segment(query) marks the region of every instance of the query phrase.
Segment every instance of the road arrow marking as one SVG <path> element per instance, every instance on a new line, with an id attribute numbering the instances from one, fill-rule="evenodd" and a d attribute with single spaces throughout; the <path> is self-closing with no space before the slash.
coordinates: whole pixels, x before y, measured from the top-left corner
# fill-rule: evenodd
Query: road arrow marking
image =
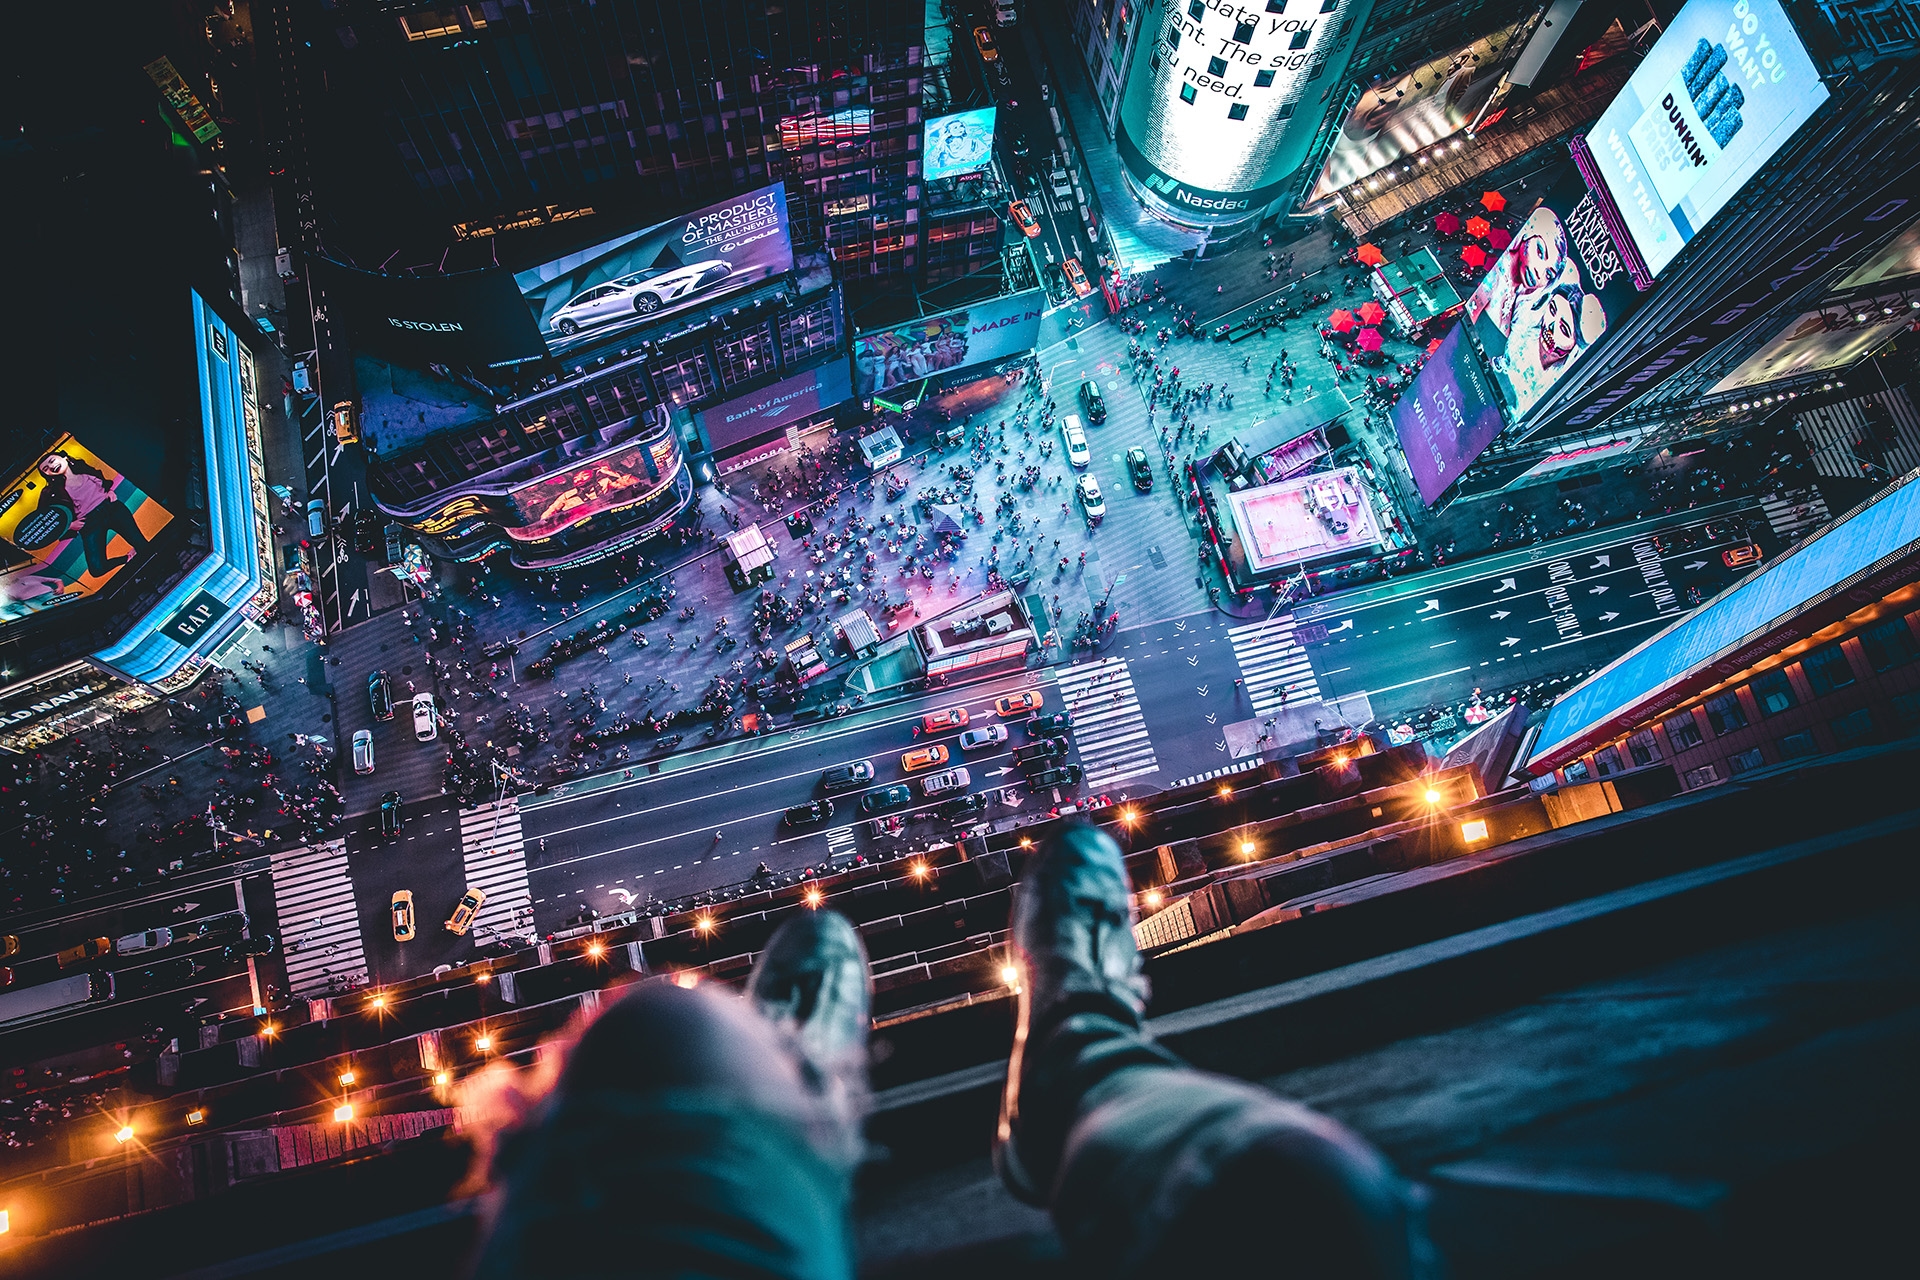
<path id="1" fill-rule="evenodd" d="M 1697 570 L 1705 567 L 1708 562 L 1704 560 L 1690 562 L 1682 567 L 1687 570 Z"/>
<path id="2" fill-rule="evenodd" d="M 1354 628 L 1354 623 L 1350 618 L 1337 626 L 1331 627 L 1326 630 L 1328 635 L 1351 630 Z"/>
<path id="3" fill-rule="evenodd" d="M 1589 593 L 1597 595 L 1605 593 L 1609 588 L 1605 585 L 1600 585 L 1589 588 Z"/>
<path id="4" fill-rule="evenodd" d="M 1217 752 L 1225 752 L 1228 748 L 1228 744 L 1223 740 L 1217 740 L 1214 745 Z"/>
<path id="5" fill-rule="evenodd" d="M 1517 579 L 1512 577 L 1502 579 L 1500 584 L 1495 590 L 1493 594 L 1498 594 L 1512 590 L 1517 590 Z"/>
<path id="6" fill-rule="evenodd" d="M 1198 655 L 1190 655 L 1187 660 L 1190 666 L 1198 666 Z"/>
<path id="7" fill-rule="evenodd" d="M 1493 620 L 1500 620 L 1510 616 L 1510 611 L 1505 610 L 1501 610 L 1488 615 Z"/>
<path id="8" fill-rule="evenodd" d="M 1208 713 L 1205 718 L 1209 724 L 1216 724 L 1218 721 L 1218 713 Z"/>
<path id="9" fill-rule="evenodd" d="M 1506 637 L 1500 643 L 1500 647 L 1507 647 L 1516 646 L 1521 643 L 1520 639 L 1515 637 Z"/>
<path id="10" fill-rule="evenodd" d="M 1437 612 L 1440 607 L 1440 600 L 1430 598 L 1425 600 L 1422 607 L 1416 611 L 1416 615 L 1431 612 Z"/>
<path id="11" fill-rule="evenodd" d="M 1174 630 L 1175 634 L 1182 634 L 1186 632 L 1188 624 L 1183 620 L 1176 623 Z"/>
<path id="12" fill-rule="evenodd" d="M 1601 554 L 1596 556 L 1593 564 L 1589 569 L 1595 569 L 1605 567 L 1610 567 L 1610 555 Z"/>
<path id="13" fill-rule="evenodd" d="M 196 909 L 201 904 L 189 901 L 177 906 L 171 910 L 173 914 L 181 914 L 188 913 Z"/>
<path id="14" fill-rule="evenodd" d="M 1617 612 L 1610 611 L 1600 615 L 1599 620 L 1603 622 L 1609 622 L 1621 615 Z"/>
<path id="15" fill-rule="evenodd" d="M 1014 772 L 1012 765 L 994 770 L 987 771 L 988 776 L 1002 776 Z"/>
<path id="16" fill-rule="evenodd" d="M 1204 697 L 1208 695 L 1209 685 L 1197 686 L 1197 691 L 1200 696 Z"/>

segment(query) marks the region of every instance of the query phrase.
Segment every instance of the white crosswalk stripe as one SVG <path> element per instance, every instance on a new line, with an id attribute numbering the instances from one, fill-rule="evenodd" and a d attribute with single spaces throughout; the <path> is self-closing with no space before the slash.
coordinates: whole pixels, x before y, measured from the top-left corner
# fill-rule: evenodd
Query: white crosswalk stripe
<path id="1" fill-rule="evenodd" d="M 855 843 L 854 830 L 851 824 L 830 829 L 827 833 L 829 857 L 836 857 L 851 851 Z"/>
<path id="2" fill-rule="evenodd" d="M 1058 670 L 1055 675 L 1067 708 L 1072 712 L 1073 740 L 1088 787 L 1105 787 L 1129 778 L 1155 773 L 1160 770 L 1126 660 L 1111 656 L 1099 661 Z"/>
<path id="3" fill-rule="evenodd" d="M 304 846 L 272 854 L 272 880 L 281 935 L 285 941 L 285 958 L 290 994 L 297 998 L 328 995 L 366 984 L 368 972 L 344 839 L 335 839 L 313 847 Z"/>
<path id="4" fill-rule="evenodd" d="M 1265 621 L 1230 628 L 1228 633 L 1252 708 L 1263 716 L 1281 707 L 1321 702 L 1319 689 L 1305 651 L 1293 642 L 1293 616 L 1288 615 Z"/>
<path id="5" fill-rule="evenodd" d="M 516 799 L 508 799 L 497 805 L 491 801 L 460 813 L 466 886 L 482 889 L 487 897 L 473 924 L 476 934 L 528 934 L 532 928 L 532 909 L 521 821 Z"/>
<path id="6" fill-rule="evenodd" d="M 1817 489 L 1809 488 L 1772 494 L 1761 499 L 1761 505 L 1775 534 L 1784 542 L 1790 545 L 1824 526 L 1830 520 L 1830 513 L 1824 498 Z"/>
<path id="7" fill-rule="evenodd" d="M 1259 767 L 1264 761 L 1264 756 L 1257 756 L 1233 762 L 1233 764 L 1202 773 L 1183 778 L 1171 785 L 1176 788 L 1229 776 Z"/>

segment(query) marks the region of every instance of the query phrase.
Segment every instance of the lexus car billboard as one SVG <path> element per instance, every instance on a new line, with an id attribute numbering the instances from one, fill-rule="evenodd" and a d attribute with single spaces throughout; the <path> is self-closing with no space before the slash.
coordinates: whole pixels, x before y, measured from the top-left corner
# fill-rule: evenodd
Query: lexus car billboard
<path id="1" fill-rule="evenodd" d="M 991 163 L 997 108 L 992 106 L 931 119 L 926 123 L 923 168 L 925 178 L 930 181 L 980 171 Z"/>
<path id="2" fill-rule="evenodd" d="M 514 278 L 550 350 L 556 355 L 584 344 L 598 341 L 791 271 L 793 264 L 784 186 L 779 183 L 613 239 L 516 274 Z"/>
<path id="3" fill-rule="evenodd" d="M 1343 123 L 1310 199 L 1318 200 L 1341 187 L 1360 180 L 1463 129 L 1496 104 L 1496 93 L 1504 88 L 1504 74 L 1524 41 L 1517 39 L 1518 26 L 1510 26 L 1365 90 Z"/>
<path id="4" fill-rule="evenodd" d="M 1656 276 L 1830 96 L 1778 0 L 1689 0 L 1588 134 L 1584 145 L 1618 212 L 1648 277 Z"/>
<path id="5" fill-rule="evenodd" d="M 1457 324 L 1434 352 L 1390 414 L 1419 493 L 1431 507 L 1505 426 L 1496 396 L 1484 371 Z"/>
<path id="6" fill-rule="evenodd" d="M 169 512 L 69 434 L 59 438 L 0 494 L 0 552 L 6 556 L 6 568 L 0 575 L 0 622 L 93 594 L 131 561 L 146 553 L 149 541 L 172 520 Z"/>
<path id="7" fill-rule="evenodd" d="M 1711 395 L 1769 383 L 1782 379 L 1844 369 L 1877 349 L 1891 338 L 1914 325 L 1914 319 L 1904 297 L 1885 299 L 1893 314 L 1887 314 L 1880 299 L 1863 304 L 1857 313 L 1854 304 L 1800 315 L 1792 323 L 1709 389 Z M 1866 322 L 1856 321 L 1855 314 L 1867 315 Z"/>
<path id="8" fill-rule="evenodd" d="M 1006 358 L 1032 349 L 1037 341 L 1039 324 L 1045 304 L 1044 290 L 1034 289 L 904 325 L 856 336 L 853 345 L 856 393 L 863 397 L 936 374 Z"/>
<path id="9" fill-rule="evenodd" d="M 313 263 L 329 304 L 345 322 L 356 347 L 413 369 L 439 363 L 457 366 L 499 368 L 544 359 L 548 354 L 509 273 L 501 268 L 427 276 L 387 275 L 358 269 L 324 259 Z"/>
<path id="10" fill-rule="evenodd" d="M 1578 173 L 1569 171 L 1552 186 L 1467 301 L 1466 315 L 1474 337 L 1487 357 L 1497 390 L 1517 420 L 1523 417 L 1586 352 L 1639 303 L 1640 297 L 1595 199 Z"/>

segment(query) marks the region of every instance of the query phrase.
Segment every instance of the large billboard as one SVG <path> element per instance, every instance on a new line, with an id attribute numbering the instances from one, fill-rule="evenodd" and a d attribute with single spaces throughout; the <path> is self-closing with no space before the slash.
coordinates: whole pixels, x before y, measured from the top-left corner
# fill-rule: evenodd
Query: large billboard
<path id="1" fill-rule="evenodd" d="M 856 394 L 865 397 L 936 374 L 1009 357 L 1032 349 L 1037 341 L 1040 318 L 1045 306 L 1044 290 L 1034 289 L 900 326 L 856 336 L 853 349 Z"/>
<path id="2" fill-rule="evenodd" d="M 509 530 L 513 537 L 524 542 L 542 539 L 589 518 L 642 500 L 658 493 L 682 463 L 677 439 L 669 432 L 655 438 L 621 446 L 598 457 L 565 466 L 509 493 L 519 524 Z"/>
<path id="3" fill-rule="evenodd" d="M 1883 314 L 1880 300 L 1864 304 L 1868 322 L 1856 322 L 1854 306 L 1804 313 L 1709 389 L 1708 395 L 1728 392 L 1785 379 L 1847 368 L 1916 323 L 1903 298 L 1894 298 L 1898 305 L 1892 317 Z"/>
<path id="4" fill-rule="evenodd" d="M 1500 432 L 1504 424 L 1496 393 L 1457 324 L 1433 353 L 1391 412 L 1397 435 L 1420 494 L 1430 507 Z"/>
<path id="5" fill-rule="evenodd" d="M 1523 418 L 1560 378 L 1635 307 L 1641 298 L 1595 198 L 1578 174 L 1570 171 L 1551 187 L 1466 303 L 1466 316 L 1474 338 L 1486 355 L 1497 391 L 1516 420 Z"/>
<path id="6" fill-rule="evenodd" d="M 609 240 L 516 274 L 514 279 L 550 350 L 557 355 L 587 343 L 601 341 L 672 314 L 787 273 L 794 267 L 783 184 L 776 183 L 719 204 Z"/>
<path id="7" fill-rule="evenodd" d="M 1826 100 L 1828 93 L 1778 0 L 1689 0 L 1586 137 L 1585 145 L 1649 277 L 1657 275 Z"/>
<path id="8" fill-rule="evenodd" d="M 1837 293 L 1865 288 L 1891 280 L 1920 274 L 1920 221 L 1909 225 L 1896 237 L 1878 252 L 1872 255 L 1831 288 Z"/>
<path id="9" fill-rule="evenodd" d="M 930 119 L 925 126 L 923 176 L 930 181 L 979 171 L 991 164 L 997 108 L 989 107 Z"/>
<path id="10" fill-rule="evenodd" d="M 1496 94 L 1504 90 L 1506 70 L 1524 42 L 1517 39 L 1518 26 L 1511 26 L 1366 89 L 1343 123 L 1310 199 L 1317 200 L 1344 186 L 1357 182 L 1468 127 L 1484 112 L 1496 106 Z"/>
<path id="11" fill-rule="evenodd" d="M 763 389 L 697 412 L 694 419 L 711 449 L 717 450 L 804 420 L 821 409 L 834 407 L 851 396 L 852 388 L 845 358 L 836 358 L 816 368 L 795 374 Z"/>
<path id="12" fill-rule="evenodd" d="M 0 621 L 9 621 L 95 593 L 128 563 L 147 553 L 149 541 L 172 520 L 169 512 L 69 434 L 61 436 L 0 493 L 0 551 L 7 561 L 0 575 Z"/>
<path id="13" fill-rule="evenodd" d="M 356 347 L 406 367 L 422 369 L 436 363 L 470 367 L 500 368 L 545 359 L 548 354 L 508 271 L 499 268 L 426 276 L 382 275 L 323 259 L 312 263 L 325 302 L 345 323 Z"/>

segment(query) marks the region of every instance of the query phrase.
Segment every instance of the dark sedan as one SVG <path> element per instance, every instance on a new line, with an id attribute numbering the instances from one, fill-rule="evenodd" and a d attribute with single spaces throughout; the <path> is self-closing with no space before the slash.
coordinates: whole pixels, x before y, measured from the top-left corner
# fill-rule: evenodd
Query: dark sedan
<path id="1" fill-rule="evenodd" d="M 1046 715 L 1036 716 L 1028 720 L 1026 726 L 1030 738 L 1061 737 L 1071 733 L 1071 722 L 1070 713 L 1060 712 Z"/>
<path id="2" fill-rule="evenodd" d="M 1135 445 L 1126 451 L 1126 464 L 1129 476 L 1134 486 L 1138 491 L 1147 492 L 1153 488 L 1153 476 L 1150 461 L 1144 448 Z"/>
<path id="3" fill-rule="evenodd" d="M 834 816 L 835 808 L 832 801 L 822 799 L 789 808 L 783 813 L 782 824 L 790 829 L 816 825 L 829 820 Z"/>
<path id="4" fill-rule="evenodd" d="M 1015 749 L 1012 754 L 1015 763 L 1024 768 L 1042 766 L 1055 759 L 1062 758 L 1068 754 L 1069 748 L 1065 742 L 1052 738 L 1045 738 L 1027 744 Z"/>
<path id="5" fill-rule="evenodd" d="M 1059 768 L 1050 769 L 1029 777 L 1028 782 L 1031 787 L 1040 788 L 1078 785 L 1084 775 L 1081 766 L 1074 764 L 1068 764 Z"/>
<path id="6" fill-rule="evenodd" d="M 912 803 L 913 793 L 910 787 L 903 784 L 896 784 L 881 789 L 869 792 L 862 796 L 860 802 L 861 811 L 866 814 L 873 814 Z"/>

